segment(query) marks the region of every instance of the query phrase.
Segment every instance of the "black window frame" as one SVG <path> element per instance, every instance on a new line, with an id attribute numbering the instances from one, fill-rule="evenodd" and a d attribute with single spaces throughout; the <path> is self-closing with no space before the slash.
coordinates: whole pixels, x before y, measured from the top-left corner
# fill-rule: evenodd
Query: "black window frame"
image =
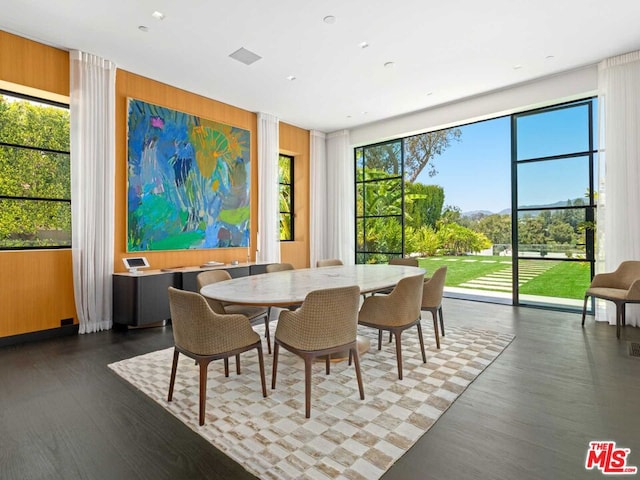
<path id="1" fill-rule="evenodd" d="M 294 209 L 295 201 L 294 190 L 295 156 L 282 153 L 279 153 L 279 165 L 281 159 L 286 158 L 289 163 L 289 177 L 290 183 L 282 182 L 279 174 L 279 197 L 283 188 L 284 187 L 288 187 L 290 192 L 289 199 L 289 210 L 279 210 L 280 221 L 279 223 L 280 227 L 279 232 L 280 241 L 286 242 L 295 241 L 295 214 Z M 290 238 L 282 238 L 282 227 L 281 220 L 283 215 L 288 215 L 290 220 L 289 225 L 289 234 Z M 281 206 L 281 202 L 279 200 L 279 207 Z"/>
<path id="2" fill-rule="evenodd" d="M 48 105 L 68 110 L 70 110 L 69 104 L 12 91 L 0 89 L 0 95 L 36 103 Z M 0 141 L 0 148 L 10 148 L 35 151 L 47 154 L 63 155 L 68 157 L 69 165 L 69 170 L 71 167 L 71 161 L 70 142 L 69 145 L 69 150 L 60 150 L 25 144 L 17 144 L 8 142 Z M 68 204 L 71 212 L 71 196 L 63 198 L 6 195 L 0 193 L 0 200 L 22 201 L 33 202 L 51 202 Z M 72 248 L 71 239 L 68 244 L 49 245 L 15 246 L 3 246 L 0 242 L 0 251 L 41 250 L 47 250 L 68 249 Z"/>

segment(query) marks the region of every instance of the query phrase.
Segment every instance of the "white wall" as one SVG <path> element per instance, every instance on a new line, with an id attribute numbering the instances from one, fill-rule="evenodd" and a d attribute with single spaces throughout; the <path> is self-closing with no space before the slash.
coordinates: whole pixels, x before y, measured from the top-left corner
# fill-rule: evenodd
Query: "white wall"
<path id="1" fill-rule="evenodd" d="M 581 98 L 597 94 L 597 65 L 594 65 L 570 71 L 470 98 L 374 123 L 361 126 L 350 130 L 351 146 L 360 146 L 405 136 L 464 124 Z"/>

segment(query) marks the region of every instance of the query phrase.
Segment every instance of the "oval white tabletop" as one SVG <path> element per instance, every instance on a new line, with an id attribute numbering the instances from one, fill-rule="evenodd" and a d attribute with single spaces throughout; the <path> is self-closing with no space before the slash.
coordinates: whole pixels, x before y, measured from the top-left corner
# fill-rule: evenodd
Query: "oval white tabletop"
<path id="1" fill-rule="evenodd" d="M 285 306 L 301 304 L 309 292 L 322 289 L 343 287 L 353 285 L 358 285 L 362 293 L 369 293 L 395 286 L 403 278 L 426 273 L 425 270 L 417 267 L 390 265 L 351 265 L 301 269 L 247 276 L 207 285 L 199 291 L 203 296 L 226 302 L 237 304 L 269 306 Z"/>

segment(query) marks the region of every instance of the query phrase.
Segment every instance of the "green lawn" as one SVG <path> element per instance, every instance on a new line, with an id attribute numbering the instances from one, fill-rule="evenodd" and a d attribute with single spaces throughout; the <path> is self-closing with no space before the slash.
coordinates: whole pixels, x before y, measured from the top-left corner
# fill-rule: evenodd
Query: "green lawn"
<path id="1" fill-rule="evenodd" d="M 590 281 L 590 271 L 588 262 L 571 262 L 538 260 L 520 260 L 520 268 L 530 265 L 551 267 L 520 286 L 520 294 L 575 299 L 582 299 Z M 464 283 L 497 271 L 511 270 L 511 257 L 491 256 L 455 256 L 453 257 L 431 257 L 419 259 L 419 265 L 427 271 L 427 276 L 441 266 L 448 266 L 446 285 L 456 287 Z"/>

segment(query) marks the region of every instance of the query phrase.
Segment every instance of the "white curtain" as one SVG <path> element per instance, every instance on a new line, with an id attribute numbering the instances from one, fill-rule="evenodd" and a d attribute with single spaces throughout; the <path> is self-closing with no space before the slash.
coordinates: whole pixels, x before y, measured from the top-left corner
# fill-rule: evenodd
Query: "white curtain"
<path id="1" fill-rule="evenodd" d="M 257 127 L 258 141 L 258 166 L 259 192 L 258 197 L 259 201 L 258 208 L 258 232 L 256 249 L 258 250 L 256 254 L 257 261 L 279 263 L 280 259 L 279 222 L 279 186 L 278 169 L 279 147 L 279 121 L 277 117 L 263 113 L 258 113 L 257 117 L 258 123 Z"/>
<path id="2" fill-rule="evenodd" d="M 598 195 L 597 227 L 598 231 L 598 271 L 613 271 L 623 260 L 640 260 L 640 76 L 640 51 L 603 60 L 599 66 L 599 83 L 601 111 L 601 133 L 600 148 L 601 180 Z M 615 307 L 609 302 L 599 302 L 595 318 L 615 324 Z M 640 305 L 627 305 L 627 325 L 640 326 Z"/>
<path id="3" fill-rule="evenodd" d="M 310 264 L 313 268 L 316 264 L 317 260 L 328 258 L 327 249 L 328 243 L 327 238 L 328 234 L 327 215 L 327 166 L 326 143 L 326 133 L 313 130 L 310 133 L 310 211 Z"/>
<path id="4" fill-rule="evenodd" d="M 326 189 L 326 212 L 327 217 L 326 258 L 337 258 L 342 260 L 346 265 L 355 264 L 355 245 L 354 174 L 353 151 L 350 147 L 350 139 L 348 129 L 332 133 L 327 136 Z"/>
<path id="5" fill-rule="evenodd" d="M 115 80 L 116 66 L 111 62 L 83 52 L 71 51 L 70 57 L 71 172 L 72 222 L 72 250 L 75 303 L 79 321 L 79 333 L 88 333 L 112 328 L 112 281 L 114 250 L 114 194 L 115 152 Z"/>

